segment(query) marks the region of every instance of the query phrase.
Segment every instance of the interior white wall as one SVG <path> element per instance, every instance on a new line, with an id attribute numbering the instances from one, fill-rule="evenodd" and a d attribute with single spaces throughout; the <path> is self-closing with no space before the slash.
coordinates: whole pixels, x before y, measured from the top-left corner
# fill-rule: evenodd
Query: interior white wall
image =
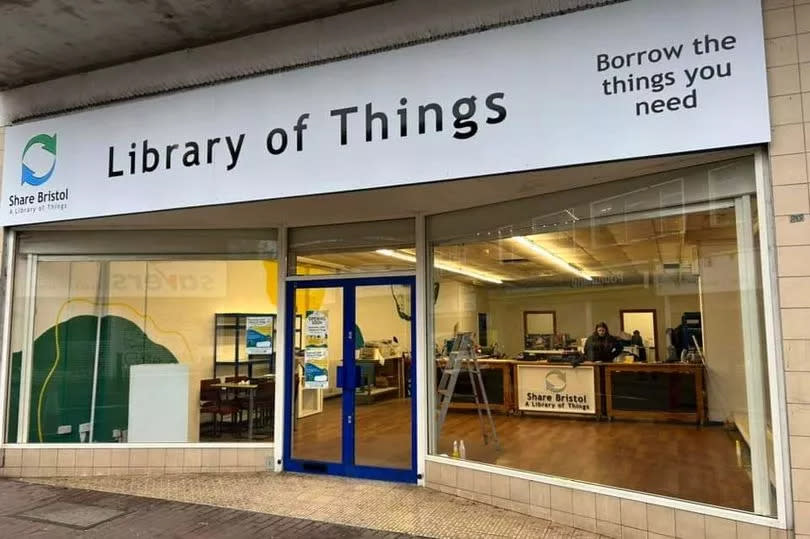
<path id="1" fill-rule="evenodd" d="M 558 333 L 567 333 L 573 338 L 583 338 L 591 334 L 595 323 L 605 321 L 613 335 L 620 332 L 620 318 L 619 313 L 621 309 L 656 309 L 658 321 L 657 338 L 663 343 L 666 328 L 678 326 L 682 312 L 695 311 L 699 309 L 698 293 L 696 285 L 689 284 L 679 288 L 679 294 L 661 295 L 655 288 L 639 286 L 609 287 L 595 287 L 585 290 L 557 291 L 527 290 L 519 295 L 512 290 L 492 288 L 488 290 L 490 308 L 489 327 L 490 339 L 499 344 L 507 355 L 517 355 L 523 348 L 523 312 L 535 310 L 555 311 Z M 665 303 L 668 299 L 670 306 L 670 319 L 666 315 Z M 661 355 L 658 360 L 666 359 Z"/>
<path id="2" fill-rule="evenodd" d="M 477 317 L 479 310 L 478 297 L 484 292 L 471 285 L 450 279 L 439 280 L 439 293 L 434 308 L 434 342 L 440 349 L 445 341 L 454 337 L 454 330 L 461 332 L 473 332 L 477 334 Z M 489 327 L 493 327 L 492 320 Z"/>
<path id="3" fill-rule="evenodd" d="M 746 411 L 745 377 L 741 309 L 739 289 L 738 257 L 730 246 L 726 244 L 705 244 L 700 246 L 700 264 L 703 313 L 703 331 L 704 351 L 706 355 L 708 404 L 709 419 L 713 421 L 726 421 L 731 419 L 734 413 Z"/>
<path id="4" fill-rule="evenodd" d="M 410 322 L 403 320 L 398 314 L 390 286 L 382 285 L 382 286 L 357 287 L 356 310 L 356 321 L 361 330 L 366 341 L 372 341 L 389 340 L 396 336 L 401 352 L 409 352 L 411 348 Z"/>

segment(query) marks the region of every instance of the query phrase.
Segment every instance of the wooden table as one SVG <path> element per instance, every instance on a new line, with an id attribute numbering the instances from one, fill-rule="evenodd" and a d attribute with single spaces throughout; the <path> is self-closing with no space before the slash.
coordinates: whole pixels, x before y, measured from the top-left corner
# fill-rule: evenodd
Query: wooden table
<path id="1" fill-rule="evenodd" d="M 258 387 L 258 384 L 248 384 L 233 382 L 225 382 L 227 383 L 212 384 L 212 386 L 224 390 L 232 389 L 233 390 L 247 390 L 249 394 L 248 425 L 248 439 L 253 440 L 253 427 L 254 403 L 255 393 Z"/>
<path id="2" fill-rule="evenodd" d="M 606 413 L 609 419 L 620 418 L 647 420 L 665 420 L 706 424 L 706 395 L 704 385 L 704 365 L 689 363 L 613 363 L 602 365 L 605 375 Z M 618 380 L 620 387 L 616 388 Z M 620 385 L 626 386 L 623 390 Z"/>
<path id="3" fill-rule="evenodd" d="M 362 384 L 362 380 L 358 380 L 358 396 L 363 398 L 358 400 L 358 403 L 363 404 L 371 403 L 375 401 L 377 397 L 381 397 L 395 393 L 398 398 L 402 398 L 406 396 L 405 381 L 405 362 L 403 354 L 379 359 L 357 359 L 355 364 L 359 367 L 368 366 L 372 372 L 371 377 L 366 384 Z M 376 387 L 376 377 L 379 372 L 383 376 L 390 376 L 394 378 L 394 385 L 385 387 Z"/>

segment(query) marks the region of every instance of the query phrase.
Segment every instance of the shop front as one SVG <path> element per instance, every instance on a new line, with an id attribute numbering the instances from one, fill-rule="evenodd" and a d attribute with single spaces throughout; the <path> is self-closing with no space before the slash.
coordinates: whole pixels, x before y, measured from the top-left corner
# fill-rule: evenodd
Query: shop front
<path id="1" fill-rule="evenodd" d="M 638 0 L 537 20 L 326 64 L 21 123 L 6 129 L 3 180 L 5 309 L 1 384 L 3 447 L 20 458 L 5 461 L 4 475 L 26 476 L 283 470 L 409 482 L 617 537 L 625 523 L 610 518 L 643 508 L 645 533 L 659 510 L 671 513 L 673 537 L 698 516 L 723 524 L 786 528 L 790 514 L 775 293 L 768 145 L 770 138 L 761 9 L 757 1 L 651 3 Z"/>

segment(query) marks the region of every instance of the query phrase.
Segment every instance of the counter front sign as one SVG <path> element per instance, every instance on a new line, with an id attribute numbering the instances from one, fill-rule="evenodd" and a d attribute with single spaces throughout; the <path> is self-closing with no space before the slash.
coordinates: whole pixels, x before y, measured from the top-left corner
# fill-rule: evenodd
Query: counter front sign
<path id="1" fill-rule="evenodd" d="M 577 414 L 588 414 L 592 415 L 596 413 L 595 372 L 594 368 L 590 366 L 571 367 L 551 365 L 518 365 L 517 370 L 518 400 L 518 408 L 522 411 L 547 412 Z"/>
<path id="2" fill-rule="evenodd" d="M 393 186 L 769 142 L 770 136 L 760 0 L 633 0 L 616 4 L 338 62 L 125 103 L 13 126 L 6 131 L 0 225 L 14 225 Z"/>

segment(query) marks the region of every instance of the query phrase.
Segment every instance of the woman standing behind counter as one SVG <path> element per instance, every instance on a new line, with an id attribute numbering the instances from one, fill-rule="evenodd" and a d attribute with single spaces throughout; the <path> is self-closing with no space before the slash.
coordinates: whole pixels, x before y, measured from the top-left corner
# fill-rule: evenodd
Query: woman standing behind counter
<path id="1" fill-rule="evenodd" d="M 610 334 L 608 327 L 604 321 L 596 325 L 593 335 L 589 336 L 585 343 L 584 350 L 587 361 L 596 362 L 612 362 L 615 357 L 622 351 L 622 347 L 617 338 Z"/>

